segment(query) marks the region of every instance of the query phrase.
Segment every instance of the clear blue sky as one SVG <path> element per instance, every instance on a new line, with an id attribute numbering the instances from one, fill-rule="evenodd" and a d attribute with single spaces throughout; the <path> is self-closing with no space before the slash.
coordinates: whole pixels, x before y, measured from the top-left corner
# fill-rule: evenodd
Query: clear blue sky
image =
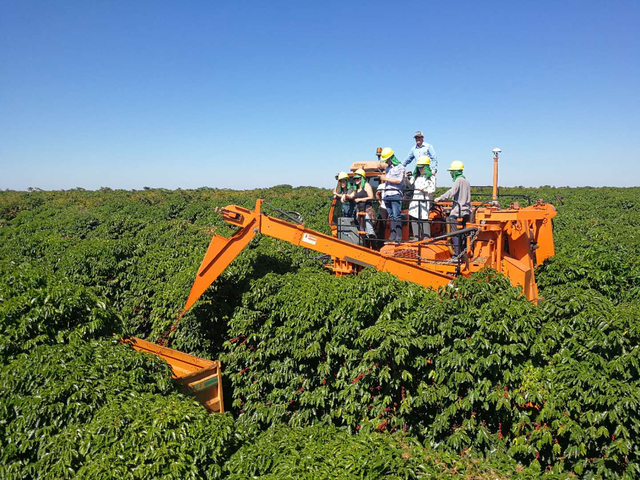
<path id="1" fill-rule="evenodd" d="M 502 147 L 500 181 L 502 185 L 640 186 L 640 2 L 635 0 L 498 2 L 354 1 L 52 1 L 0 0 L 0 189 L 126 188 L 265 187 L 277 184 L 334 186 L 333 176 L 353 161 L 374 159 L 375 147 L 391 146 L 404 158 L 412 145 L 415 129 L 423 130 L 436 151 L 442 167 L 461 159 L 472 184 L 490 184 L 492 171 L 491 149 Z M 447 186 L 451 181 L 441 167 L 438 185 Z"/>

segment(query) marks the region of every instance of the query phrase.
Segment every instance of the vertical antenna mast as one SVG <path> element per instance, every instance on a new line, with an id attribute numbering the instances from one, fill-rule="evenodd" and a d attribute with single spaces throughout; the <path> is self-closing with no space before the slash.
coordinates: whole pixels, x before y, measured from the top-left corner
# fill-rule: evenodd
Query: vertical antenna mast
<path id="1" fill-rule="evenodd" d="M 498 204 L 498 191 L 497 193 L 498 185 L 498 157 L 501 152 L 501 148 L 497 148 L 493 149 L 494 155 L 493 159 L 494 161 L 493 184 L 493 204 L 496 205 Z"/>

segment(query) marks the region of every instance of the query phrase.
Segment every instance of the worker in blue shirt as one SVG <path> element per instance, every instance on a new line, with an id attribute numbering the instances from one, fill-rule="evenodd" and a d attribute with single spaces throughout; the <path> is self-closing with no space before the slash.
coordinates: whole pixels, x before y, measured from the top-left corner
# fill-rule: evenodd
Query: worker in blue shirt
<path id="1" fill-rule="evenodd" d="M 413 161 L 418 159 L 422 156 L 428 156 L 431 160 L 430 167 L 434 175 L 437 171 L 437 158 L 432 145 L 424 142 L 424 136 L 422 131 L 417 131 L 414 136 L 416 144 L 410 151 L 407 157 L 402 163 L 405 168 Z"/>

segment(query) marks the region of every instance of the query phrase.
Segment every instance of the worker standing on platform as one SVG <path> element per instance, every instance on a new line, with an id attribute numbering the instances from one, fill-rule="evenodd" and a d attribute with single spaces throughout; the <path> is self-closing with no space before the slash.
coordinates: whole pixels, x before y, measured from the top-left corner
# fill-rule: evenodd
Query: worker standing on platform
<path id="1" fill-rule="evenodd" d="M 453 187 L 439 197 L 435 199 L 435 203 L 445 200 L 453 199 L 453 206 L 446 223 L 452 224 L 451 229 L 460 229 L 465 228 L 466 224 L 469 220 L 471 212 L 471 197 L 470 184 L 463 174 L 464 166 L 461 161 L 453 161 L 448 169 L 454 182 Z M 455 235 L 452 239 L 455 256 L 459 257 L 462 252 L 462 240 L 461 235 Z"/>
<path id="2" fill-rule="evenodd" d="M 389 214 L 390 228 L 389 242 L 394 242 L 399 243 L 402 239 L 402 220 L 401 216 L 403 188 L 405 173 L 405 168 L 397 158 L 391 148 L 383 148 L 381 155 L 381 167 L 385 169 L 385 173 L 380 177 L 380 181 L 386 183 L 383 195 L 383 199 L 386 208 Z"/>
<path id="3" fill-rule="evenodd" d="M 368 240 L 376 235 L 373 226 L 373 221 L 375 218 L 375 213 L 372 206 L 372 201 L 374 197 L 372 186 L 366 181 L 366 173 L 363 169 L 359 169 L 354 172 L 353 183 L 353 191 L 346 197 L 355 202 L 356 212 L 356 219 L 359 233 L 365 242 L 365 246 L 368 246 Z"/>
<path id="4" fill-rule="evenodd" d="M 437 173 L 437 158 L 432 145 L 428 143 L 424 143 L 424 136 L 422 131 L 417 131 L 414 136 L 416 144 L 410 151 L 407 157 L 402 163 L 405 168 L 413 161 L 418 159 L 422 156 L 427 156 L 431 159 L 430 167 L 434 175 Z"/>
<path id="5" fill-rule="evenodd" d="M 348 195 L 352 193 L 352 185 L 349 180 L 349 175 L 345 172 L 340 172 L 337 178 L 338 180 L 338 184 L 336 188 L 333 192 L 335 198 L 339 199 L 341 203 L 342 213 L 342 217 L 353 217 L 355 213 L 355 204 L 352 200 L 348 198 Z"/>
<path id="6" fill-rule="evenodd" d="M 418 240 L 430 237 L 430 225 L 428 222 L 431 205 L 433 201 L 433 195 L 436 189 L 436 180 L 430 168 L 430 160 L 428 156 L 423 156 L 418 159 L 417 164 L 412 176 L 408 176 L 408 182 L 413 188 L 413 195 L 412 200 L 409 206 L 409 215 L 411 218 L 411 224 L 413 237 Z"/>

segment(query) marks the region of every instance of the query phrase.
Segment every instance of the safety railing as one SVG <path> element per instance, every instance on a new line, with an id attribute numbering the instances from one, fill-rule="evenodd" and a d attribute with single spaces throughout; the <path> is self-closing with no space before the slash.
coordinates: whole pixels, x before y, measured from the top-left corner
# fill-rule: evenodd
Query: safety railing
<path id="1" fill-rule="evenodd" d="M 391 201 L 401 203 L 401 217 L 399 222 L 402 232 L 402 243 L 422 241 L 426 241 L 431 245 L 437 245 L 450 246 L 459 239 L 460 250 L 465 251 L 465 238 L 468 232 L 464 231 L 456 233 L 466 225 L 447 221 L 449 211 L 457 202 L 452 202 L 452 207 L 444 207 L 428 199 L 420 199 L 404 198 Z M 390 201 L 374 198 L 366 203 L 369 208 L 361 209 L 364 214 L 358 215 L 358 210 L 352 202 L 348 202 L 348 206 L 343 210 L 340 200 L 336 200 L 334 226 L 338 238 L 362 246 L 379 250 L 388 242 L 391 224 L 388 209 Z M 463 262 L 463 255 L 456 256 L 452 254 L 452 259 L 445 263 L 459 263 Z M 418 256 L 415 261 L 433 263 L 433 260 L 422 259 Z M 437 213 L 434 218 L 430 219 L 430 214 L 435 209 Z"/>
<path id="2" fill-rule="evenodd" d="M 479 201 L 484 204 L 489 204 L 493 203 L 492 194 L 492 186 L 480 185 L 471 186 L 472 191 L 471 194 L 472 200 Z M 531 197 L 525 194 L 514 194 L 500 193 L 500 187 L 497 190 L 498 203 L 501 199 L 505 199 L 512 203 L 514 199 L 521 199 L 527 202 L 526 206 L 529 206 L 533 204 Z"/>

